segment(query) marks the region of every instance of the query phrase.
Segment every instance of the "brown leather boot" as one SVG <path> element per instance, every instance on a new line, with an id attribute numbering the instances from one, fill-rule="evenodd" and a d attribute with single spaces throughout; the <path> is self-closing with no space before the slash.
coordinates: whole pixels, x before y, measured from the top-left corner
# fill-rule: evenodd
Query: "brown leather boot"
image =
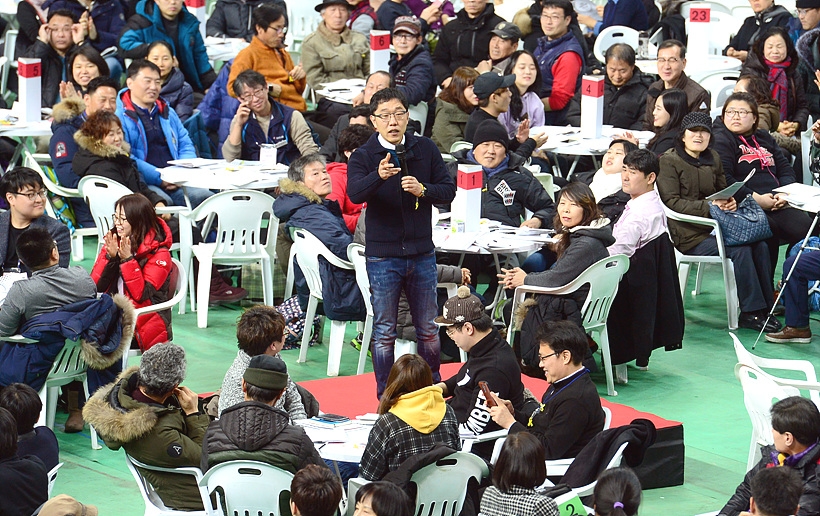
<path id="1" fill-rule="evenodd" d="M 71 390 L 67 393 L 69 417 L 66 421 L 64 429 L 65 433 L 76 433 L 81 432 L 84 428 L 84 422 L 81 409 L 79 407 L 79 392 L 75 390 Z"/>

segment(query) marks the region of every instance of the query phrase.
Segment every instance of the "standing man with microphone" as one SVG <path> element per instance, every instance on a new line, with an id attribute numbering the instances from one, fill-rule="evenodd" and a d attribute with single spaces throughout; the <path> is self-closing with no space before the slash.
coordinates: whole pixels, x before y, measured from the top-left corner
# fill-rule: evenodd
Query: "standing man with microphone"
<path id="1" fill-rule="evenodd" d="M 403 94 L 394 87 L 375 92 L 371 101 L 371 121 L 378 132 L 351 155 L 348 165 L 348 195 L 353 203 L 368 203 L 365 213 L 367 270 L 370 283 L 374 318 L 372 355 L 377 384 L 377 396 L 381 398 L 393 362 L 399 299 L 403 290 L 407 298 L 418 340 L 418 352 L 432 368 L 435 383 L 439 381 L 440 345 L 435 318 L 437 314 L 436 295 L 437 278 L 434 245 L 432 239 L 432 205 L 450 203 L 455 197 L 456 185 L 447 171 L 439 151 L 430 139 L 406 131 L 409 115 L 407 102 Z"/>

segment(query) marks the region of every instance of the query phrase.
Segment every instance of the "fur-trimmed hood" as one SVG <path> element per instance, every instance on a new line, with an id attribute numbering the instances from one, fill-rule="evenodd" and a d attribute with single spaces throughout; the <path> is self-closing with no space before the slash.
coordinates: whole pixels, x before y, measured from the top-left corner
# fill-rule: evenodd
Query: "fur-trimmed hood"
<path id="1" fill-rule="evenodd" d="M 820 50 L 817 45 L 817 40 L 820 35 L 820 28 L 814 28 L 802 34 L 796 43 L 796 49 L 801 62 L 806 64 L 815 70 L 820 64 Z"/>
<path id="2" fill-rule="evenodd" d="M 113 158 L 119 156 L 130 156 L 130 145 L 125 141 L 122 142 L 122 147 L 118 148 L 112 145 L 107 144 L 101 140 L 95 139 L 81 131 L 77 131 L 74 135 L 75 140 L 81 149 L 84 149 L 97 156 L 104 158 Z"/>
<path id="3" fill-rule="evenodd" d="M 123 371 L 113 383 L 100 388 L 86 403 L 83 409 L 83 419 L 94 426 L 109 448 L 117 450 L 124 444 L 134 441 L 146 435 L 154 429 L 161 415 L 167 412 L 177 410 L 177 408 L 152 403 L 148 404 L 136 401 L 130 394 L 137 388 L 139 380 L 139 366 L 134 366 Z"/>
<path id="4" fill-rule="evenodd" d="M 83 113 L 85 111 L 86 107 L 83 101 L 78 98 L 70 98 L 65 99 L 53 106 L 52 116 L 55 123 L 62 123 L 67 122 Z"/>
<path id="5" fill-rule="evenodd" d="M 321 204 L 322 200 L 318 195 L 307 187 L 304 183 L 285 178 L 279 181 L 279 187 L 282 194 L 291 194 L 302 195 L 311 203 Z"/>
<path id="6" fill-rule="evenodd" d="M 81 340 L 81 351 L 83 358 L 90 368 L 98 370 L 106 369 L 118 361 L 122 359 L 123 354 L 127 352 L 130 347 L 133 337 L 136 321 L 135 308 L 128 298 L 120 294 L 116 294 L 112 296 L 114 304 L 122 311 L 121 325 L 122 323 L 122 332 L 120 340 L 120 344 L 113 353 L 103 355 L 97 345 L 84 339 Z"/>

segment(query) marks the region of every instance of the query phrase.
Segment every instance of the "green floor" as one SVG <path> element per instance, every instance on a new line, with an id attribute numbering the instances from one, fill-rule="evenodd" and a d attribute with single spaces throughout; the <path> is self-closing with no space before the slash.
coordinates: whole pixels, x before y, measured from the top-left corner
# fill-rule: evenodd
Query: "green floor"
<path id="1" fill-rule="evenodd" d="M 630 384 L 617 386 L 618 394 L 613 401 L 684 423 L 686 452 L 686 473 L 684 486 L 646 491 L 640 515 L 684 516 L 719 510 L 732 493 L 744 474 L 752 427 L 743 404 L 742 390 L 732 371 L 736 362 L 731 340 L 727 332 L 722 282 L 717 267 L 707 271 L 702 294 L 696 297 L 685 295 L 687 328 L 683 349 L 670 353 L 656 352 L 646 373 L 630 367 Z M 57 433 L 64 465 L 59 474 L 53 494 L 67 493 L 87 503 L 98 505 L 102 515 L 142 515 L 144 509 L 142 500 L 120 452 L 91 450 L 88 433 L 68 435 L 61 432 L 65 415 L 58 414 Z M 241 310 L 238 306 L 210 309 L 208 330 L 196 328 L 196 314 L 174 315 L 174 340 L 188 351 L 188 386 L 199 393 L 219 389 L 223 375 L 236 354 L 235 324 Z M 298 350 L 282 352 L 294 381 L 324 378 L 327 354 L 324 344 L 310 349 L 307 364 L 297 364 Z M 755 352 L 761 356 L 812 360 L 816 367 L 820 341 L 819 336 L 809 345 L 779 346 L 762 342 Z M 346 345 L 341 367 L 341 375 L 354 375 L 358 354 Z M 748 330 L 739 330 L 738 335 L 748 348 L 758 334 Z M 602 374 L 596 378 L 601 396 L 606 393 Z M 86 256 L 93 257 L 94 245 L 87 243 Z M 88 258 L 80 264 L 90 269 L 92 260 Z M 812 321 L 815 333 L 820 333 L 818 322 Z M 695 284 L 693 273 L 690 278 L 689 289 Z"/>

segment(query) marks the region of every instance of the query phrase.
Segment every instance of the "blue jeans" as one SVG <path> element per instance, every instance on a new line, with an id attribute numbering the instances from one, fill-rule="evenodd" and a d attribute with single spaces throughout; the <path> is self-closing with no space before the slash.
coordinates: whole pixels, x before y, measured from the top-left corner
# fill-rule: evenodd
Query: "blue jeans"
<path id="1" fill-rule="evenodd" d="M 435 256 L 434 250 L 427 253 L 405 257 L 367 257 L 367 271 L 371 289 L 371 298 L 374 314 L 372 358 L 377 384 L 377 395 L 379 399 L 386 386 L 390 370 L 394 362 L 394 346 L 397 335 L 398 304 L 403 291 L 406 295 L 417 336 L 418 353 L 431 367 L 435 383 L 440 381 L 440 344 L 437 325 L 433 322 L 437 314 L 436 294 L 437 276 Z"/>
<path id="2" fill-rule="evenodd" d="M 790 279 L 783 289 L 783 302 L 786 308 L 785 315 L 786 326 L 801 328 L 809 326 L 808 282 L 820 279 L 820 251 L 815 252 L 804 252 L 800 257 Z M 796 258 L 796 255 L 786 259 L 783 266 L 783 279 L 785 279 L 792 267 Z"/>
<path id="3" fill-rule="evenodd" d="M 184 191 L 182 187 L 172 191 L 167 191 L 156 185 L 148 185 L 149 188 L 162 197 L 167 206 L 185 206 Z M 214 195 L 212 191 L 204 188 L 185 187 L 188 193 L 192 208 L 196 208 L 207 198 Z"/>
<path id="4" fill-rule="evenodd" d="M 742 312 L 752 312 L 769 309 L 773 301 L 773 290 L 769 278 L 771 277 L 768 250 L 766 242 L 762 241 L 755 243 L 737 246 L 725 246 L 726 252 L 733 264 L 739 304 Z M 715 236 L 710 236 L 685 253 L 685 254 L 697 256 L 718 256 L 717 244 Z"/>

